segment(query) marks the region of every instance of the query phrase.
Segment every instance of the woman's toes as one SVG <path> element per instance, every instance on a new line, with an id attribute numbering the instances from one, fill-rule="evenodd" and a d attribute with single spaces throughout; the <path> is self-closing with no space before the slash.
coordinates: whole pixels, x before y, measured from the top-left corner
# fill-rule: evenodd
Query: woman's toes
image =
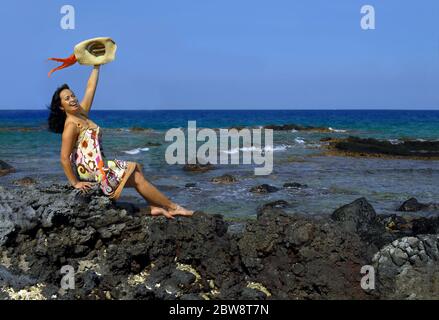
<path id="1" fill-rule="evenodd" d="M 162 215 L 169 219 L 174 219 L 174 217 L 165 209 L 164 208 L 151 206 L 151 215 L 154 216 L 158 216 Z"/>
<path id="2" fill-rule="evenodd" d="M 188 216 L 192 216 L 194 212 L 190 210 L 184 208 L 180 206 L 177 206 L 177 208 L 173 210 L 170 210 L 171 214 L 174 215 Z"/>

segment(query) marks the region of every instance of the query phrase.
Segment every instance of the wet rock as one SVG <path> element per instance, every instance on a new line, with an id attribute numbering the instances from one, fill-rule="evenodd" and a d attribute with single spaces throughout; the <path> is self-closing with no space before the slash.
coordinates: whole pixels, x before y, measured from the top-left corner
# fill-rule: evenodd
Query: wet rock
<path id="1" fill-rule="evenodd" d="M 197 186 L 197 184 L 195 183 L 186 183 L 185 186 L 185 188 L 196 188 Z"/>
<path id="2" fill-rule="evenodd" d="M 421 203 L 415 198 L 410 198 L 410 199 L 406 201 L 399 207 L 398 211 L 409 212 L 415 212 L 425 210 L 439 210 L 439 204 L 435 204 L 431 203 L 427 204 Z"/>
<path id="3" fill-rule="evenodd" d="M 36 180 L 30 177 L 25 177 L 21 179 L 19 179 L 14 181 L 14 184 L 21 186 L 28 186 L 33 185 L 37 183 Z"/>
<path id="4" fill-rule="evenodd" d="M 277 192 L 279 189 L 276 187 L 267 184 L 263 184 L 251 188 L 249 191 L 253 193 L 270 193 Z"/>
<path id="5" fill-rule="evenodd" d="M 235 177 L 229 174 L 224 174 L 224 175 L 212 178 L 211 181 L 211 182 L 219 184 L 229 184 L 234 183 L 238 181 Z"/>
<path id="6" fill-rule="evenodd" d="M 148 142 L 144 145 L 147 147 L 154 147 L 163 145 L 161 143 L 153 142 Z"/>
<path id="7" fill-rule="evenodd" d="M 271 202 L 261 205 L 257 210 L 257 217 L 259 217 L 266 212 L 272 209 L 284 209 L 288 207 L 289 205 L 289 203 L 287 201 L 283 200 L 278 200 Z"/>
<path id="8" fill-rule="evenodd" d="M 330 148 L 343 152 L 353 153 L 362 156 L 362 155 L 377 156 L 395 156 L 416 158 L 434 158 L 439 157 L 439 141 L 433 141 L 406 140 L 396 144 L 386 140 L 379 140 L 372 138 L 361 138 L 352 136 L 345 139 L 335 139 L 330 142 Z"/>
<path id="9" fill-rule="evenodd" d="M 15 168 L 14 168 L 5 162 L 1 160 L 0 161 L 0 177 L 15 172 Z"/>
<path id="10" fill-rule="evenodd" d="M 268 125 L 264 126 L 264 129 L 271 129 L 277 131 L 289 131 L 293 130 L 300 131 L 306 131 L 325 132 L 330 132 L 332 131 L 328 128 L 323 127 L 303 126 L 295 124 L 286 124 L 280 125 L 270 124 L 272 125 Z"/>
<path id="11" fill-rule="evenodd" d="M 214 167 L 211 163 L 203 164 L 198 163 L 196 164 L 188 164 L 184 165 L 183 170 L 186 171 L 191 172 L 202 173 L 213 169 Z"/>

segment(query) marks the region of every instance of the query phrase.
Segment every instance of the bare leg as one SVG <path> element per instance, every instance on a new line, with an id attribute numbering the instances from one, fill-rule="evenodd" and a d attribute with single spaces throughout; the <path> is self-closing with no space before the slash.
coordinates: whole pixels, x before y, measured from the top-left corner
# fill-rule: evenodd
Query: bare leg
<path id="1" fill-rule="evenodd" d="M 185 209 L 178 205 L 174 203 L 162 193 L 154 186 L 146 180 L 141 171 L 137 166 L 135 170 L 132 174 L 128 180 L 126 186 L 136 188 L 137 192 L 146 200 L 151 203 L 155 206 L 159 206 L 164 208 L 172 215 L 184 215 L 189 216 L 193 214 L 193 212 L 189 210 Z"/>

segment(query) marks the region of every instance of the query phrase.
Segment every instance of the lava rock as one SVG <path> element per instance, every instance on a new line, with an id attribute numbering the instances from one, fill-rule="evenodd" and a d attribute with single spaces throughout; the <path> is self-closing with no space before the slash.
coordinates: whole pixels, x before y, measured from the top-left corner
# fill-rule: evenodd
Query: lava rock
<path id="1" fill-rule="evenodd" d="M 403 237 L 383 247 L 380 251 L 375 254 L 372 261 L 376 276 L 376 288 L 380 297 L 386 299 L 430 299 L 439 295 L 439 235 L 421 235 L 416 237 Z"/>
<path id="2" fill-rule="evenodd" d="M 197 186 L 197 184 L 195 183 L 186 183 L 185 186 L 187 188 L 193 188 Z"/>
<path id="3" fill-rule="evenodd" d="M 276 192 L 280 189 L 278 188 L 267 184 L 263 184 L 251 188 L 249 191 L 253 193 L 271 193 Z"/>
<path id="4" fill-rule="evenodd" d="M 384 226 L 378 218 L 373 206 L 364 198 L 359 198 L 352 202 L 337 209 L 332 213 L 331 218 L 339 223 L 346 231 L 359 234 L 362 239 L 379 247 L 392 240 L 391 234 L 388 234 Z"/>
<path id="5" fill-rule="evenodd" d="M 25 177 L 21 179 L 19 179 L 14 181 L 14 184 L 21 186 L 28 186 L 36 184 L 36 180 L 30 177 Z"/>
<path id="6" fill-rule="evenodd" d="M 15 172 L 15 168 L 14 168 L 5 162 L 1 160 L 0 161 L 0 177 Z"/>
<path id="7" fill-rule="evenodd" d="M 350 152 L 362 155 L 373 155 L 394 156 L 407 157 L 430 158 L 439 157 L 439 141 L 433 141 L 406 140 L 396 144 L 386 140 L 379 140 L 372 138 L 361 138 L 352 136 L 345 139 L 336 139 L 330 142 L 330 148 L 344 152 Z"/>
<path id="8" fill-rule="evenodd" d="M 229 184 L 234 183 L 238 181 L 235 177 L 229 174 L 224 174 L 224 175 L 212 178 L 211 181 L 211 182 L 219 184 Z"/>
<path id="9" fill-rule="evenodd" d="M 186 171 L 190 172 L 201 173 L 206 172 L 213 169 L 214 167 L 211 163 L 203 164 L 198 163 L 194 164 L 188 164 L 184 165 L 183 170 Z"/>
<path id="10" fill-rule="evenodd" d="M 308 131 L 323 132 L 327 133 L 332 131 L 328 128 L 322 127 L 305 126 L 294 124 L 286 124 L 280 125 L 270 124 L 272 125 L 268 125 L 264 126 L 264 129 L 271 129 L 277 131 L 289 131 L 293 130 L 298 131 Z"/>
<path id="11" fill-rule="evenodd" d="M 380 219 L 364 198 L 335 211 L 332 219 L 285 213 L 288 202 L 283 200 L 271 202 L 262 207 L 256 219 L 246 219 L 238 224 L 225 221 L 223 216 L 196 211 L 192 217 L 177 217 L 173 220 L 145 215 L 142 210 L 112 202 L 96 190 L 84 195 L 66 186 L 41 187 L 37 184 L 31 188 L 0 189 L 0 298 L 11 299 L 17 296 L 12 293 L 22 289 L 37 292 L 31 297 L 51 299 L 373 299 L 379 297 L 390 297 L 409 290 L 385 276 L 399 274 L 405 282 L 403 267 L 414 266 L 410 270 L 424 285 L 425 294 L 415 297 L 434 297 L 435 291 L 426 287 L 426 275 L 434 277 L 437 260 L 437 238 L 421 235 L 396 242 L 389 250 L 378 249 L 379 240 L 387 246 L 392 241 L 384 242 L 389 233 L 385 227 L 384 218 Z M 372 257 L 378 252 L 378 279 L 383 285 L 375 295 L 360 289 L 361 267 L 372 263 Z M 72 265 L 78 278 L 75 289 L 58 295 L 61 266 Z M 408 232 L 425 231 L 428 222 L 414 219 Z M 230 231 L 238 225 L 239 232 Z M 385 259 L 392 260 L 387 265 Z"/>
<path id="12" fill-rule="evenodd" d="M 398 211 L 409 212 L 415 212 L 425 210 L 438 210 L 439 208 L 439 204 L 433 204 L 431 203 L 427 204 L 421 203 L 415 198 L 411 198 L 406 201 L 399 207 Z"/>
<path id="13" fill-rule="evenodd" d="M 258 218 L 265 213 L 273 209 L 284 209 L 288 207 L 289 205 L 289 203 L 287 201 L 283 200 L 278 200 L 271 202 L 261 205 L 257 210 L 257 216 Z"/>

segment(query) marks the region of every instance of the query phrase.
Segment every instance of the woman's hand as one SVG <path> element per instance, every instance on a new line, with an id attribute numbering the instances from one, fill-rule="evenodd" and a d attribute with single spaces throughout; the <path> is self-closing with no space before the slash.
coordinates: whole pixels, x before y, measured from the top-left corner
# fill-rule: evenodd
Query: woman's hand
<path id="1" fill-rule="evenodd" d="M 86 192 L 92 188 L 96 183 L 89 182 L 85 182 L 79 181 L 81 182 L 77 182 L 74 186 L 75 189 L 78 189 L 84 192 Z"/>

